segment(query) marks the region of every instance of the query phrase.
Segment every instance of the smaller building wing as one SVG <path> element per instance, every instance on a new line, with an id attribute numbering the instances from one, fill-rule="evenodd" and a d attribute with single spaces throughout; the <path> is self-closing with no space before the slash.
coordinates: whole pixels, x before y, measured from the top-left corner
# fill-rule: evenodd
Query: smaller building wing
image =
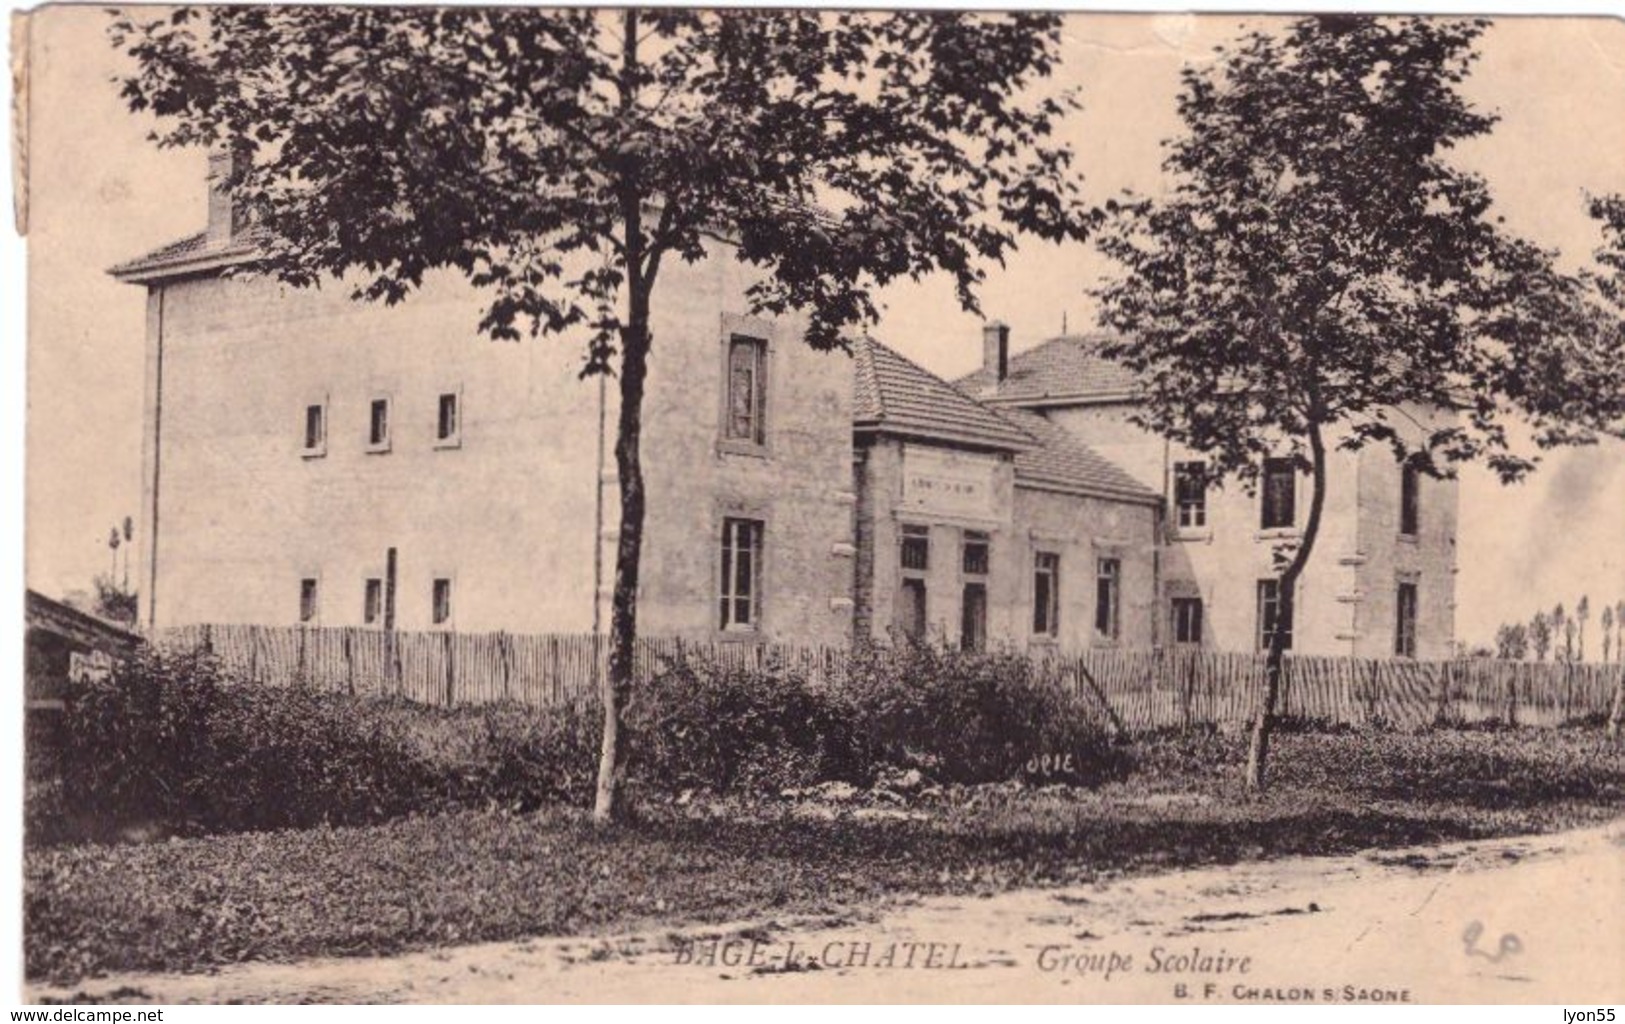
<path id="1" fill-rule="evenodd" d="M 1018 451 L 1033 446 L 1036 440 L 1009 420 L 951 384 L 877 341 L 865 338 L 853 343 L 854 365 L 854 429 L 939 441 L 948 444 L 995 450 Z"/>

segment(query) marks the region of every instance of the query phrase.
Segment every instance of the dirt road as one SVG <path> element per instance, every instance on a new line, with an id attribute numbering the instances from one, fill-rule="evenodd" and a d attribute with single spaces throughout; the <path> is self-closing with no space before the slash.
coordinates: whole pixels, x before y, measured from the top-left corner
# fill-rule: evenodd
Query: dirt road
<path id="1" fill-rule="evenodd" d="M 1603 828 L 1555 835 L 1329 858 L 1304 858 L 1174 873 L 1061 890 L 1020 891 L 982 899 L 933 898 L 898 907 L 873 920 L 802 922 L 674 934 L 487 944 L 385 958 L 244 965 L 209 975 L 135 975 L 100 979 L 65 990 L 35 989 L 31 997 L 122 999 L 144 1002 L 824 1002 L 1345 1002 L 1349 1001 L 1625 1003 L 1625 819 Z"/>

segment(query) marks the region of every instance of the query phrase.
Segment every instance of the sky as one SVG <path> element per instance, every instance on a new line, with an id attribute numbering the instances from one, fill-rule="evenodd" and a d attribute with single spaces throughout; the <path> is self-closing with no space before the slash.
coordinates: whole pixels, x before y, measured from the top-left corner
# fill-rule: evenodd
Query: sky
<path id="1" fill-rule="evenodd" d="M 206 215 L 203 153 L 157 150 L 145 137 L 153 124 L 124 110 L 111 79 L 122 66 L 104 37 L 105 14 L 93 7 L 47 7 L 34 24 L 30 74 L 26 512 L 25 575 L 30 586 L 56 596 L 88 588 L 94 575 L 109 569 L 108 531 L 126 515 L 138 515 L 144 325 L 144 290 L 112 281 L 106 267 L 201 228 Z M 1625 191 L 1625 22 L 1620 19 L 1502 19 L 1483 37 L 1481 61 L 1464 91 L 1503 119 L 1490 139 L 1463 147 L 1458 160 L 1487 177 L 1509 227 L 1578 261 L 1598 242 L 1583 210 L 1585 192 Z M 1589 594 L 1593 604 L 1625 598 L 1625 442 L 1553 455 L 1527 483 L 1504 488 L 1484 471 L 1468 469 L 1462 475 L 1457 637 L 1472 642 L 1488 640 L 1497 624 Z M 1174 102 L 1182 65 L 1210 60 L 1213 47 L 1266 17 L 1083 14 L 1068 16 L 1059 77 L 1080 90 L 1085 109 L 1063 124 L 1091 199 L 1160 188 L 1161 141 L 1178 131 Z M 990 274 L 982 292 L 984 313 L 1009 322 L 1017 351 L 1059 332 L 1064 319 L 1074 329 L 1091 327 L 1095 310 L 1083 292 L 1111 268 L 1088 249 L 1029 244 Z M 969 372 L 980 358 L 980 317 L 959 310 L 947 281 L 935 279 L 888 289 L 878 336 L 945 377 Z"/>

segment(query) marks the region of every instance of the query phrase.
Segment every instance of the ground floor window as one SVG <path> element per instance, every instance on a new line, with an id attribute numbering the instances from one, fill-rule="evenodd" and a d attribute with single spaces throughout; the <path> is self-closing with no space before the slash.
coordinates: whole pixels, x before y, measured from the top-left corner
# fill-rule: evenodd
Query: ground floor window
<path id="1" fill-rule="evenodd" d="M 1282 648 L 1291 651 L 1293 643 L 1293 615 L 1290 601 L 1284 599 L 1279 579 L 1261 579 L 1257 584 L 1258 624 L 1258 649 L 1267 651 L 1277 630 L 1282 633 Z"/>
<path id="2" fill-rule="evenodd" d="M 987 589 L 985 584 L 980 582 L 969 582 L 964 585 L 962 601 L 961 648 L 967 651 L 977 651 L 984 650 L 986 646 L 987 616 Z"/>
<path id="3" fill-rule="evenodd" d="M 1115 640 L 1120 636 L 1120 600 L 1121 564 L 1118 558 L 1102 558 L 1097 560 L 1097 584 L 1095 630 L 1098 637 Z"/>
<path id="4" fill-rule="evenodd" d="M 1174 643 L 1196 645 L 1201 643 L 1203 638 L 1203 605 L 1200 598 L 1190 597 L 1177 597 L 1172 599 L 1171 606 L 1172 631 Z"/>
<path id="5" fill-rule="evenodd" d="M 371 625 L 378 623 L 382 615 L 383 595 L 383 581 L 378 578 L 367 578 L 364 585 L 364 601 L 363 618 L 364 624 Z"/>
<path id="6" fill-rule="evenodd" d="M 1417 583 L 1408 581 L 1398 583 L 1396 598 L 1396 623 L 1394 651 L 1397 657 L 1416 658 L 1416 636 L 1418 593 Z"/>
<path id="7" fill-rule="evenodd" d="M 432 589 L 432 620 L 435 625 L 442 625 L 448 623 L 452 615 L 452 581 L 448 578 L 438 578 L 433 580 Z"/>
<path id="8" fill-rule="evenodd" d="M 1059 629 L 1059 585 L 1060 555 L 1053 552 L 1037 552 L 1035 558 L 1033 596 L 1033 634 L 1043 636 L 1057 637 Z"/>
<path id="9" fill-rule="evenodd" d="M 760 520 L 731 517 L 724 519 L 721 549 L 720 584 L 720 629 L 734 631 L 755 630 L 759 628 L 761 601 L 761 562 L 764 525 Z"/>
<path id="10" fill-rule="evenodd" d="M 301 624 L 313 622 L 317 619 L 319 612 L 319 592 L 317 578 L 303 578 L 300 583 L 300 601 L 299 616 Z"/>

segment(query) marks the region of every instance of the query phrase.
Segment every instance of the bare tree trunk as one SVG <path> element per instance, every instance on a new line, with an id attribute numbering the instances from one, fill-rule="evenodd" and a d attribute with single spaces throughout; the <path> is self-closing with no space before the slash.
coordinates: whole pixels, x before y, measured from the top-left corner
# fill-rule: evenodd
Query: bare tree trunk
<path id="1" fill-rule="evenodd" d="M 602 682 L 603 726 L 593 814 L 594 823 L 603 826 L 621 819 L 624 810 L 625 745 L 623 735 L 623 713 L 631 693 L 637 625 L 637 599 L 645 509 L 644 482 L 641 465 L 641 413 L 651 340 L 649 332 L 649 301 L 655 270 L 652 261 L 645 274 L 646 239 L 643 222 L 643 199 L 634 158 L 627 157 L 618 168 L 623 185 L 619 196 L 625 235 L 623 253 L 628 300 L 626 321 L 621 329 L 620 394 L 615 452 L 620 491 L 620 512 L 610 630 L 611 647 L 607 674 Z M 623 11 L 623 38 L 621 106 L 628 109 L 636 100 L 638 14 L 635 10 Z"/>
<path id="2" fill-rule="evenodd" d="M 1283 621 L 1291 622 L 1296 630 L 1295 587 L 1308 561 L 1318 535 L 1325 500 L 1327 468 L 1325 447 L 1318 423 L 1312 421 L 1308 430 L 1312 459 L 1312 494 L 1308 517 L 1301 542 L 1292 560 L 1280 577 L 1279 587 L 1280 601 L 1276 628 L 1271 637 L 1266 662 L 1265 688 L 1252 729 L 1244 782 L 1251 791 L 1262 791 L 1265 787 L 1269 745 L 1275 721 L 1276 707 L 1280 695 L 1285 654 Z"/>

